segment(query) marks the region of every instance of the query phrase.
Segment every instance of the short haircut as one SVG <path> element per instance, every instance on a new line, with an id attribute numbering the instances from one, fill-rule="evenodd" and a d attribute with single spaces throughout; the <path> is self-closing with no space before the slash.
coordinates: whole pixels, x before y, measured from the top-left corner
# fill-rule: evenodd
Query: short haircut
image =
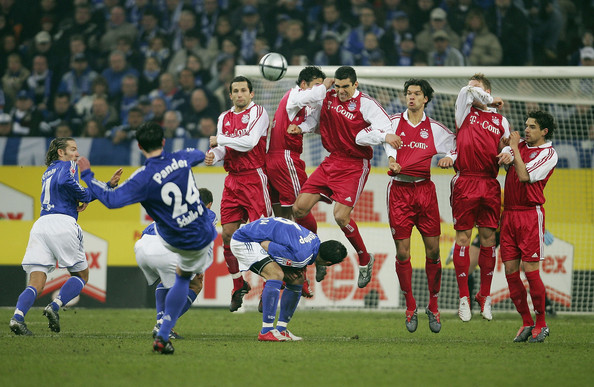
<path id="1" fill-rule="evenodd" d="M 538 110 L 536 111 L 532 111 L 527 114 L 527 118 L 533 118 L 538 124 L 541 130 L 548 129 L 548 133 L 545 135 L 545 139 L 550 140 L 553 136 L 557 126 L 554 117 L 550 113 L 545 111 Z"/>
<path id="2" fill-rule="evenodd" d="M 199 190 L 199 194 L 202 201 L 205 205 L 207 205 L 213 202 L 213 195 L 211 191 L 209 189 L 205 188 L 200 188 Z"/>
<path id="3" fill-rule="evenodd" d="M 351 82 L 353 84 L 358 81 L 357 80 L 357 76 L 356 72 L 354 68 L 350 66 L 343 66 L 338 68 L 335 72 L 335 74 L 334 78 L 339 80 L 343 80 L 348 78 Z"/>
<path id="4" fill-rule="evenodd" d="M 55 96 L 54 100 L 55 99 L 62 98 L 67 98 L 69 102 L 70 100 L 70 93 L 66 92 L 58 92 Z"/>
<path id="5" fill-rule="evenodd" d="M 233 93 L 232 92 L 233 83 L 242 82 L 247 82 L 248 88 L 250 92 L 250 94 L 253 90 L 253 88 L 252 84 L 250 80 L 244 76 L 235 76 L 237 77 L 233 78 L 229 85 L 229 93 Z"/>
<path id="6" fill-rule="evenodd" d="M 164 132 L 162 127 L 158 123 L 151 121 L 147 121 L 149 122 L 145 122 L 139 126 L 136 132 L 136 138 L 139 144 L 146 152 L 150 152 L 154 150 L 161 149 L 163 144 Z"/>
<path id="7" fill-rule="evenodd" d="M 475 74 L 468 79 L 471 80 L 475 80 L 481 82 L 486 90 L 492 90 L 491 87 L 491 83 L 487 77 L 482 73 L 477 73 Z"/>
<path id="8" fill-rule="evenodd" d="M 427 103 L 425 103 L 425 106 L 431 101 L 433 96 L 434 90 L 426 79 L 418 79 L 412 78 L 405 82 L 404 86 L 404 90 L 405 94 L 407 93 L 409 86 L 419 86 L 425 97 L 427 97 Z"/>
<path id="9" fill-rule="evenodd" d="M 68 144 L 68 141 L 76 141 L 71 137 L 60 137 L 52 140 L 48 148 L 45 161 L 46 166 L 50 166 L 53 162 L 59 159 L 58 149 L 65 150 Z"/>
<path id="10" fill-rule="evenodd" d="M 317 66 L 308 66 L 300 71 L 297 82 L 296 82 L 299 86 L 303 80 L 304 81 L 309 84 L 311 82 L 315 79 L 320 78 L 325 79 L 326 77 L 325 73 Z"/>
<path id="11" fill-rule="evenodd" d="M 346 248 L 341 242 L 334 240 L 328 240 L 320 244 L 319 254 L 321 259 L 329 262 L 332 264 L 337 264 L 343 261 L 347 254 Z"/>

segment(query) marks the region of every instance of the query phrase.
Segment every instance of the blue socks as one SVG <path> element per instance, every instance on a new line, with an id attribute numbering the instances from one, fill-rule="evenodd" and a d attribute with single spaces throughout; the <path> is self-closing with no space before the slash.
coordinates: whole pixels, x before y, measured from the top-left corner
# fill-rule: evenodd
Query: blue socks
<path id="1" fill-rule="evenodd" d="M 15 311 L 13 317 L 16 321 L 24 322 L 24 317 L 27 313 L 34 303 L 37 297 L 37 292 L 35 288 L 31 286 L 27 286 L 27 287 L 20 295 L 18 299 Z"/>
<path id="2" fill-rule="evenodd" d="M 287 325 L 291 319 L 297 307 L 301 297 L 302 285 L 286 285 L 281 299 L 279 317 L 277 325 L 277 329 L 280 331 L 285 331 Z"/>
<path id="3" fill-rule="evenodd" d="M 156 306 L 157 314 L 157 321 L 161 319 L 164 313 L 165 305 L 165 299 L 169 289 L 164 288 L 164 285 L 161 283 L 159 283 L 156 288 L 155 291 Z"/>
<path id="4" fill-rule="evenodd" d="M 52 308 L 56 313 L 60 308 L 61 306 L 65 305 L 74 298 L 79 295 L 85 285 L 85 281 L 79 277 L 75 276 L 71 276 L 65 283 L 61 288 L 59 294 L 55 300 L 51 304 Z"/>
<path id="5" fill-rule="evenodd" d="M 276 318 L 276 314 L 280 292 L 281 286 L 282 288 L 283 281 L 279 280 L 267 280 L 264 287 L 262 295 L 263 321 L 263 327 L 260 333 L 264 334 L 273 329 L 274 329 L 273 324 Z"/>
<path id="6" fill-rule="evenodd" d="M 187 301 L 188 291 L 190 281 L 190 277 L 182 277 L 176 274 L 176 280 L 174 286 L 169 289 L 165 301 L 165 308 L 163 318 L 163 322 L 159 331 L 158 335 L 162 337 L 164 340 L 168 340 L 170 331 L 174 327 L 176 322 L 179 317 L 182 310 Z"/>
<path id="7" fill-rule="evenodd" d="M 188 311 L 195 300 L 197 298 L 198 294 L 193 291 L 192 289 L 188 289 L 186 303 L 183 308 L 180 314 L 180 316 L 184 314 L 187 310 Z"/>

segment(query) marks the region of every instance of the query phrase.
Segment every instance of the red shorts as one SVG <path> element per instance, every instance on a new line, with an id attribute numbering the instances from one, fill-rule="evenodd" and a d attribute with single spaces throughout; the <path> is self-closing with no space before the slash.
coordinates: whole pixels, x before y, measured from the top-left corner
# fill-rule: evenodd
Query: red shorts
<path id="1" fill-rule="evenodd" d="M 303 185 L 301 191 L 303 193 L 321 194 L 325 202 L 331 202 L 332 200 L 350 207 L 354 207 L 359 197 L 362 192 L 368 178 L 370 170 L 370 161 L 366 159 L 347 158 L 335 156 L 331 155 L 325 158 Z"/>
<path id="2" fill-rule="evenodd" d="M 225 179 L 224 187 L 221 202 L 221 224 L 225 224 L 235 222 L 242 222 L 253 221 L 262 217 L 267 217 L 272 215 L 272 209 L 268 189 L 267 177 L 261 168 L 241 173 L 237 173 L 229 174 Z"/>
<path id="3" fill-rule="evenodd" d="M 501 221 L 500 244 L 500 249 L 502 261 L 522 260 L 528 262 L 537 262 L 544 259 L 544 222 L 545 216 L 544 209 L 539 206 L 518 210 L 514 209 L 510 210 L 506 208 L 503 213 Z"/>
<path id="4" fill-rule="evenodd" d="M 307 175 L 305 171 L 305 164 L 298 154 L 287 150 L 283 152 L 272 152 L 267 154 L 266 159 L 266 171 L 269 181 L 270 194 L 272 203 L 276 204 L 280 203 L 283 206 L 292 206 L 301 190 L 301 188 L 307 179 Z"/>
<path id="5" fill-rule="evenodd" d="M 408 239 L 411 235 L 413 226 L 416 226 L 420 233 L 425 237 L 434 237 L 440 235 L 440 218 L 436 191 L 434 183 L 430 180 L 426 180 L 416 183 L 408 183 L 391 180 L 388 186 L 388 213 L 391 230 L 394 240 Z"/>
<path id="6" fill-rule="evenodd" d="M 480 176 L 456 175 L 451 182 L 451 195 L 450 199 L 455 230 L 471 230 L 474 226 L 498 229 L 501 210 L 501 187 L 496 178 Z"/>

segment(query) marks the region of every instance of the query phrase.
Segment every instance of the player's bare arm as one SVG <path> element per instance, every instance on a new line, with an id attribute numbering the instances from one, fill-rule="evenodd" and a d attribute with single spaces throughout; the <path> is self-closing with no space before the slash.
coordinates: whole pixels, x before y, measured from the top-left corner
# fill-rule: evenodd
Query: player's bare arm
<path id="1" fill-rule="evenodd" d="M 513 161 L 519 181 L 522 182 L 530 182 L 530 177 L 525 164 L 521 156 L 518 145 L 520 141 L 520 136 L 519 132 L 515 131 L 510 134 L 510 146 L 515 156 Z"/>
<path id="2" fill-rule="evenodd" d="M 395 134 L 387 133 L 385 139 L 385 143 L 386 143 L 390 145 L 395 149 L 399 149 L 402 144 L 402 142 L 401 137 Z"/>
<path id="3" fill-rule="evenodd" d="M 400 173 L 401 169 L 401 165 L 395 161 L 394 157 L 390 156 L 389 158 L 389 162 L 388 166 L 390 170 L 391 171 L 395 174 L 396 174 Z"/>

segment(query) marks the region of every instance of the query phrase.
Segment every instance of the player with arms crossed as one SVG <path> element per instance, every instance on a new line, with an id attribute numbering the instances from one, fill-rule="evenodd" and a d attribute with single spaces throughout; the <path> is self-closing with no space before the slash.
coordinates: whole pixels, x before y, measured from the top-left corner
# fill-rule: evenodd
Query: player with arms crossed
<path id="1" fill-rule="evenodd" d="M 244 271 L 249 270 L 261 276 L 266 280 L 262 297 L 263 311 L 263 324 L 258 336 L 258 341 L 298 341 L 303 338 L 294 335 L 287 329 L 287 325 L 290 321 L 299 303 L 304 279 L 303 273 L 307 266 L 313 264 L 324 266 L 340 263 L 347 256 L 346 248 L 340 242 L 332 240 L 321 243 L 317 235 L 309 230 L 287 219 L 278 217 L 260 219 L 250 223 L 239 229 L 232 235 L 231 248 L 239 263 L 240 270 Z M 287 283 L 280 301 L 280 310 L 276 327 L 274 326 L 281 288 L 283 281 Z"/>
<path id="2" fill-rule="evenodd" d="M 545 288 L 539 273 L 539 264 L 544 258 L 545 211 L 542 206 L 545 202 L 544 189 L 558 161 L 558 156 L 550 140 L 554 134 L 556 126 L 553 116 L 547 112 L 535 111 L 529 113 L 525 125 L 525 140 L 520 139 L 519 132 L 511 132 L 510 145 L 514 155 L 513 164 L 509 169 L 505 180 L 504 209 L 502 216 L 500 239 L 501 256 L 503 261 L 511 299 L 522 317 L 523 323 L 513 342 L 543 342 L 550 332 L 545 319 Z M 530 295 L 535 309 L 536 325 L 532 319 L 527 300 L 527 293 L 520 276 L 520 261 L 522 263 L 530 289 Z"/>
<path id="3" fill-rule="evenodd" d="M 177 257 L 176 278 L 165 299 L 163 322 L 153 344 L 153 350 L 163 354 L 173 354 L 174 349 L 169 339 L 169 335 L 186 303 L 190 282 L 193 275 L 204 273 L 213 262 L 213 245 L 217 233 L 206 208 L 201 200 L 191 168 L 204 160 L 205 156 L 201 150 L 189 149 L 168 153 L 163 150 L 165 142 L 163 128 L 155 122 L 145 122 L 136 130 L 136 137 L 140 150 L 146 159 L 145 165 L 134 172 L 131 177 L 116 189 L 111 188 L 95 179 L 89 161 L 83 157 L 78 161 L 81 172 L 81 177 L 95 196 L 108 208 L 119 208 L 139 202 L 155 222 L 155 230 L 161 243 Z"/>
<path id="4" fill-rule="evenodd" d="M 402 143 L 397 135 L 389 133 L 391 122 L 386 112 L 376 100 L 358 90 L 357 74 L 352 67 L 344 66 L 336 70 L 334 78 L 334 90 L 327 92 L 321 108 L 319 123 L 322 144 L 330 154 L 323 161 L 305 183 L 293 207 L 294 216 L 297 221 L 307 215 L 318 201 L 335 202 L 334 211 L 334 219 L 358 254 L 359 266 L 358 287 L 363 288 L 371 281 L 374 258 L 367 250 L 356 224 L 350 216 L 353 209 L 362 192 L 370 171 L 370 160 L 373 155 L 372 145 L 387 143 L 397 149 Z"/>
<path id="5" fill-rule="evenodd" d="M 457 130 L 456 137 L 456 151 L 440 160 L 440 167 L 449 167 L 453 165 L 456 173 L 451 183 L 451 203 L 456 239 L 453 256 L 460 297 L 458 315 L 462 321 L 466 322 L 471 320 L 470 297 L 468 286 L 469 252 L 472 230 L 476 224 L 478 228 L 481 246 L 479 260 L 481 282 L 480 289 L 475 298 L 480 305 L 483 318 L 492 320 L 490 291 L 495 264 L 495 232 L 499 223 L 501 199 L 501 187 L 497 179 L 499 168 L 498 161 L 511 162 L 511 156 L 507 153 L 499 155 L 505 141 L 509 136 L 509 124 L 506 118 L 496 112 L 495 107 L 500 107 L 504 104 L 501 98 L 491 96 L 491 83 L 483 74 L 477 73 L 472 76 L 467 85 L 462 88 L 457 98 L 455 116 Z"/>
<path id="6" fill-rule="evenodd" d="M 43 313 L 48 319 L 49 328 L 54 332 L 60 332 L 59 309 L 80 294 L 88 279 L 89 271 L 83 244 L 83 233 L 77 222 L 79 212 L 84 211 L 90 201 L 94 200 L 92 193 L 80 185 L 76 161 L 80 157 L 75 139 L 68 137 L 52 139 L 47 152 L 45 161 L 47 168 L 42 177 L 41 207 L 40 218 L 36 220 L 30 232 L 29 240 L 22 263 L 23 268 L 29 275 L 28 286 L 19 296 L 14 314 L 9 323 L 11 331 L 18 335 L 33 335 L 23 319 L 34 303 L 38 295 L 44 288 L 48 274 L 54 270 L 56 266 L 67 269 L 71 275 L 61 288 L 58 296 L 46 306 Z M 113 187 L 118 184 L 122 172 L 119 168 L 108 183 Z"/>
<path id="7" fill-rule="evenodd" d="M 162 324 L 165 311 L 165 300 L 170 288 L 174 285 L 177 265 L 177 255 L 173 252 L 164 246 L 156 232 L 155 227 L 155 221 L 143 230 L 141 238 L 136 242 L 134 247 L 136 260 L 146 279 L 149 286 L 159 281 L 155 291 L 155 295 L 157 315 L 157 321 L 153 329 L 153 338 L 156 338 Z M 189 286 L 186 303 L 180 313 L 180 317 L 191 307 L 203 287 L 203 282 L 204 274 L 200 273 L 192 276 Z M 207 212 L 214 226 L 216 226 L 216 214 L 210 210 L 213 201 L 211 192 L 205 188 L 199 188 L 200 198 L 204 204 Z M 169 339 L 182 339 L 182 337 L 172 329 L 169 334 Z"/>
<path id="8" fill-rule="evenodd" d="M 252 101 L 254 94 L 251 81 L 244 76 L 237 76 L 230 82 L 229 91 L 233 107 L 219 116 L 217 127 L 217 136 L 210 136 L 211 148 L 206 156 L 205 165 L 212 165 L 224 159 L 224 168 L 229 174 L 225 180 L 221 203 L 221 213 L 222 235 L 225 261 L 233 280 L 233 287 L 230 308 L 233 313 L 241 307 L 244 295 L 251 290 L 249 283 L 245 281 L 239 269 L 238 263 L 230 248 L 231 237 L 242 223 L 271 215 L 272 210 L 268 188 L 268 178 L 264 171 L 269 118 L 265 109 Z"/>
<path id="9" fill-rule="evenodd" d="M 386 144 L 385 148 L 389 161 L 389 173 L 392 177 L 388 186 L 388 211 L 391 230 L 396 247 L 396 272 L 399 279 L 401 289 L 405 296 L 407 306 L 405 323 L 409 332 L 415 332 L 418 324 L 417 307 L 412 291 L 412 268 L 410 260 L 410 239 L 413 226 L 417 227 L 422 236 L 426 253 L 425 267 L 430 295 L 429 304 L 425 311 L 428 316 L 430 330 L 437 334 L 441 329 L 440 314 L 437 301 L 441 283 L 441 266 L 439 246 L 440 228 L 440 217 L 435 185 L 430 178 L 431 159 L 435 154 L 451 152 L 455 147 L 455 138 L 453 133 L 442 124 L 426 116 L 424 111 L 426 106 L 432 99 L 434 90 L 425 79 L 410 79 L 403 85 L 408 109 L 404 113 L 391 115 L 392 129 L 402 140 L 402 146 L 397 150 Z"/>

